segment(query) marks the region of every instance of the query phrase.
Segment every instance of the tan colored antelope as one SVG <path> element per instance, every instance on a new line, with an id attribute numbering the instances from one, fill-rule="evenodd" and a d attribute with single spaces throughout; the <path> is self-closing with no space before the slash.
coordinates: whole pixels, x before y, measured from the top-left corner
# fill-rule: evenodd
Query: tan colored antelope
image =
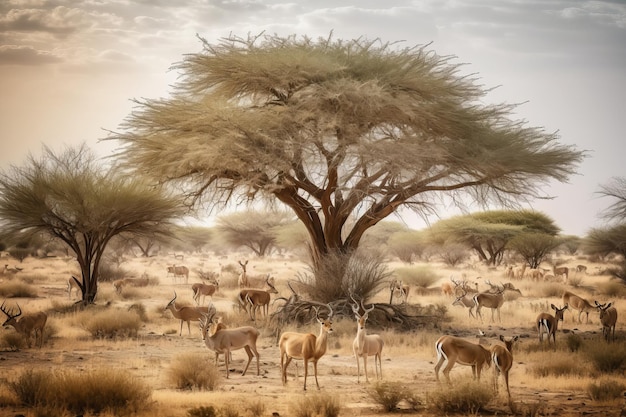
<path id="1" fill-rule="evenodd" d="M 500 310 L 504 302 L 504 288 L 499 288 L 496 293 L 483 292 L 478 294 L 474 295 L 473 299 L 476 306 L 476 317 L 480 317 L 481 321 L 483 320 L 481 310 L 483 307 L 491 309 L 491 322 L 494 322 L 494 311 L 497 311 L 498 321 L 501 322 Z"/>
<path id="2" fill-rule="evenodd" d="M 242 271 L 239 275 L 238 280 L 238 285 L 240 289 L 245 288 L 260 288 L 264 287 L 267 282 L 271 282 L 274 278 L 271 277 L 271 274 L 259 275 L 256 276 L 252 275 L 248 275 L 247 271 L 248 259 L 244 262 L 238 261 L 238 262 L 242 269 Z"/>
<path id="3" fill-rule="evenodd" d="M 199 321 L 202 317 L 202 315 L 208 311 L 206 307 L 193 307 L 185 306 L 178 308 L 175 303 L 177 296 L 176 292 L 174 292 L 175 296 L 166 306 L 163 310 L 167 310 L 169 309 L 174 317 L 175 318 L 180 320 L 180 331 L 179 335 L 182 336 L 182 332 L 183 322 L 186 322 L 188 326 L 188 331 L 190 336 L 190 321 Z"/>
<path id="4" fill-rule="evenodd" d="M 79 295 L 81 290 L 82 281 L 77 278 L 73 276 L 71 276 L 68 280 L 67 289 L 68 295 L 68 299 L 71 299 L 73 290 L 75 290 L 76 294 Z"/>
<path id="5" fill-rule="evenodd" d="M 189 274 L 189 270 L 186 266 L 182 265 L 180 266 L 176 266 L 175 264 L 167 267 L 167 276 L 172 275 L 175 283 L 178 277 L 184 278 L 185 280 L 185 284 L 189 283 L 188 282 Z"/>
<path id="6" fill-rule="evenodd" d="M 353 343 L 353 351 L 357 364 L 357 383 L 360 383 L 360 358 L 363 358 L 363 365 L 366 382 L 369 383 L 367 368 L 367 360 L 368 356 L 374 356 L 375 373 L 377 379 L 382 379 L 382 364 L 381 357 L 384 344 L 382 337 L 376 334 L 367 334 L 365 326 L 369 313 L 375 309 L 374 303 L 369 309 L 365 309 L 361 300 L 360 306 L 364 313 L 360 315 L 359 304 L 351 297 L 355 304 L 352 305 L 352 309 L 355 315 L 357 322 L 357 333 Z"/>
<path id="7" fill-rule="evenodd" d="M 456 298 L 452 304 L 454 306 L 459 306 L 463 307 L 468 308 L 469 315 L 467 316 L 476 318 L 475 317 L 473 310 L 476 306 L 476 305 L 473 298 L 468 298 L 466 294 L 468 294 L 465 292 L 461 295 L 456 297 Z"/>
<path id="8" fill-rule="evenodd" d="M 560 308 L 551 303 L 551 308 L 556 311 L 554 316 L 548 313 L 541 313 L 536 317 L 535 323 L 537 327 L 539 341 L 540 345 L 543 341 L 543 333 L 547 334 L 548 345 L 550 342 L 551 335 L 553 340 L 555 351 L 556 349 L 556 341 L 555 343 L 556 332 L 558 328 L 558 320 L 563 321 L 563 317 L 564 311 L 568 309 L 568 305 L 566 303 L 563 308 Z"/>
<path id="9" fill-rule="evenodd" d="M 308 333 L 285 332 L 281 334 L 279 344 L 281 359 L 281 369 L 283 386 L 287 383 L 287 368 L 292 359 L 301 359 L 304 363 L 304 385 L 303 389 L 306 391 L 308 372 L 308 364 L 310 360 L 313 364 L 316 385 L 319 391 L 317 363 L 322 356 L 326 353 L 328 334 L 333 332 L 332 323 L 333 310 L 328 304 L 329 313 L 328 317 L 324 320 L 320 319 L 319 314 L 319 309 L 315 306 L 316 319 L 320 325 L 320 331 L 318 336 Z"/>
<path id="10" fill-rule="evenodd" d="M 442 295 L 446 296 L 450 296 L 450 297 L 454 295 L 454 286 L 451 284 L 453 283 L 445 282 L 443 284 L 442 282 L 441 289 Z"/>
<path id="11" fill-rule="evenodd" d="M 569 291 L 564 291 L 562 298 L 563 304 L 568 305 L 571 309 L 579 311 L 578 318 L 578 322 L 581 323 L 581 316 L 583 312 L 586 313 L 586 322 L 588 323 L 589 312 L 595 310 L 595 307 L 592 305 L 585 299 Z"/>
<path id="12" fill-rule="evenodd" d="M 235 350 L 244 349 L 248 356 L 248 360 L 242 374 L 244 377 L 253 357 L 256 357 L 257 369 L 257 376 L 260 375 L 260 357 L 256 345 L 260 332 L 255 328 L 251 326 L 245 326 L 234 328 L 226 328 L 223 323 L 215 320 L 216 308 L 211 304 L 206 315 L 204 313 L 199 321 L 202 338 L 207 348 L 215 352 L 215 362 L 217 367 L 219 354 L 223 354 L 225 362 L 226 372 L 226 378 L 229 379 L 230 360 L 231 352 Z"/>
<path id="13" fill-rule="evenodd" d="M 43 333 L 45 325 L 47 321 L 47 315 L 43 312 L 39 312 L 25 315 L 20 318 L 22 311 L 17 303 L 18 313 L 13 315 L 13 310 L 5 310 L 5 302 L 3 302 L 0 309 L 7 317 L 7 319 L 3 324 L 3 326 L 11 326 L 20 334 L 26 337 L 29 348 L 31 345 L 31 335 L 34 331 L 35 344 L 37 344 L 37 336 L 39 333 L 39 347 L 41 348 L 43 344 Z"/>
<path id="14" fill-rule="evenodd" d="M 219 279 L 215 279 L 214 283 L 211 284 L 197 283 L 192 284 L 193 298 L 196 304 L 200 305 L 200 297 L 202 297 L 202 305 L 205 302 L 206 296 L 212 297 L 219 289 Z"/>
<path id="15" fill-rule="evenodd" d="M 569 272 L 569 268 L 567 267 L 561 267 L 553 266 L 552 271 L 555 277 L 564 277 L 565 284 L 566 283 L 568 282 Z"/>
<path id="16" fill-rule="evenodd" d="M 278 291 L 269 279 L 269 273 L 265 280 L 266 290 L 251 288 L 245 288 L 240 290 L 238 296 L 239 307 L 245 311 L 247 311 L 252 321 L 256 321 L 256 313 L 260 308 L 261 314 L 267 317 L 269 312 L 269 305 L 271 297 L 271 294 L 278 294 Z"/>
<path id="17" fill-rule="evenodd" d="M 504 336 L 500 335 L 500 340 L 505 344 L 503 345 L 497 344 L 491 347 L 492 360 L 494 367 L 494 389 L 497 395 L 498 391 L 498 384 L 499 374 L 503 375 L 509 399 L 511 398 L 509 386 L 509 372 L 513 363 L 512 348 L 514 343 L 518 340 L 519 336 L 515 336 L 509 339 L 504 338 Z"/>
<path id="18" fill-rule="evenodd" d="M 613 342 L 615 338 L 615 330 L 617 318 L 617 310 L 611 305 L 614 304 L 610 302 L 607 304 L 601 304 L 597 301 L 595 301 L 596 307 L 600 314 L 600 320 L 602 324 L 602 332 L 604 337 L 607 342 L 609 342 L 609 337 Z"/>
<path id="19" fill-rule="evenodd" d="M 449 373 L 456 363 L 466 366 L 471 366 L 474 379 L 480 379 L 483 366 L 489 367 L 491 363 L 491 351 L 479 344 L 475 344 L 457 336 L 444 335 L 439 338 L 435 344 L 438 361 L 435 367 L 435 374 L 437 382 L 439 382 L 439 370 L 446 360 L 447 364 L 443 371 L 443 373 L 449 384 L 450 382 Z"/>
<path id="20" fill-rule="evenodd" d="M 578 265 L 577 265 L 575 270 L 577 274 L 578 272 L 586 274 L 587 270 L 587 266 L 585 265 L 580 264 Z"/>
<path id="21" fill-rule="evenodd" d="M 399 298 L 401 303 L 407 303 L 408 299 L 410 288 L 409 284 L 405 284 L 400 280 L 393 279 L 390 283 L 390 304 L 392 304 L 394 298 Z"/>

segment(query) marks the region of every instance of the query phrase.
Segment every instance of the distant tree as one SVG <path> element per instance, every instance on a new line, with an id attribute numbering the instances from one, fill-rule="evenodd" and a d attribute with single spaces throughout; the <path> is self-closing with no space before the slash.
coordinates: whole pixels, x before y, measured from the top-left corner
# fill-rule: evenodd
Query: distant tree
<path id="1" fill-rule="evenodd" d="M 390 236 L 387 242 L 388 251 L 399 258 L 402 262 L 411 263 L 420 257 L 428 244 L 427 239 L 424 232 L 420 231 L 409 230 L 394 233 Z"/>
<path id="2" fill-rule="evenodd" d="M 305 227 L 302 223 L 294 220 L 292 222 L 274 227 L 275 240 L 275 244 L 279 249 L 295 252 L 307 249 L 310 245 L 309 237 Z"/>
<path id="3" fill-rule="evenodd" d="M 400 232 L 405 232 L 410 230 L 407 226 L 400 222 L 386 221 L 381 221 L 381 222 L 372 227 L 365 232 L 362 240 L 361 245 L 364 249 L 373 249 L 380 250 L 386 247 L 390 237 L 394 234 Z"/>
<path id="4" fill-rule="evenodd" d="M 260 257 L 266 256 L 276 246 L 276 228 L 292 222 L 294 218 L 289 214 L 284 212 L 266 211 L 261 212 L 255 211 L 244 211 L 218 217 L 215 228 L 216 232 L 226 241 L 235 248 L 242 247 L 247 247 Z"/>
<path id="5" fill-rule="evenodd" d="M 83 303 L 93 303 L 97 294 L 99 266 L 104 252 L 112 238 L 122 233 L 139 235 L 167 234 L 170 221 L 181 215 L 182 211 L 177 199 L 167 197 L 159 190 L 131 176 L 109 169 L 100 164 L 86 146 L 69 148 L 58 155 L 46 147 L 40 160 L 30 155 L 28 162 L 22 167 L 12 167 L 9 171 L 0 173 L 0 228 L 10 236 L 36 235 L 43 232 L 65 243 L 75 255 L 81 270 L 84 285 L 80 283 Z"/>
<path id="6" fill-rule="evenodd" d="M 447 242 L 437 247 L 437 251 L 439 256 L 444 263 L 452 267 L 455 267 L 469 258 L 468 248 L 464 245 L 459 243 Z"/>
<path id="7" fill-rule="evenodd" d="M 233 35 L 211 44 L 202 39 L 203 51 L 186 55 L 185 60 L 173 67 L 183 72 L 170 99 L 136 100 L 136 107 L 118 132 L 112 132 L 110 138 L 124 144 L 119 157 L 128 165 L 160 182 L 170 182 L 184 190 L 190 204 L 207 203 L 217 208 L 230 204 L 277 200 L 291 209 L 307 229 L 311 242 L 313 264 L 318 266 L 328 253 L 353 254 L 367 231 L 403 206 L 424 216 L 435 211 L 439 200 L 513 204 L 543 195 L 540 187 L 549 180 L 566 181 L 584 157 L 584 152 L 557 142 L 559 136 L 508 118 L 517 105 L 480 105 L 487 90 L 472 77 L 459 75 L 460 64 L 451 64 L 451 56 L 440 56 L 422 46 L 399 48 L 397 44 L 359 38 L 355 40 L 297 38 L 265 35 L 242 38 Z"/>
<path id="8" fill-rule="evenodd" d="M 531 268 L 536 268 L 545 260 L 554 249 L 560 245 L 562 241 L 557 237 L 544 233 L 528 232 L 519 234 L 511 239 L 506 246 L 510 249 L 513 250 L 523 258 L 527 265 Z"/>
<path id="9" fill-rule="evenodd" d="M 558 249 L 563 249 L 567 254 L 571 255 L 575 255 L 582 246 L 583 240 L 581 237 L 574 235 L 560 235 L 561 242 L 562 242 Z"/>
<path id="10" fill-rule="evenodd" d="M 453 242 L 461 243 L 472 249 L 478 256 L 480 260 L 489 265 L 499 265 L 502 261 L 509 242 L 518 235 L 526 233 L 541 233 L 553 236 L 559 234 L 559 228 L 555 225 L 553 220 L 543 213 L 527 210 L 494 210 L 457 216 L 439 221 L 432 226 L 430 231 L 433 239 L 437 239 L 440 242 Z"/>
<path id="11" fill-rule="evenodd" d="M 196 226 L 182 226 L 177 228 L 176 233 L 176 237 L 187 247 L 196 252 L 201 252 L 204 247 L 210 243 L 214 231 L 210 227 Z"/>
<path id="12" fill-rule="evenodd" d="M 598 194 L 604 197 L 608 197 L 614 200 L 610 206 L 601 213 L 603 218 L 620 223 L 626 221 L 626 177 L 613 177 L 607 184 L 601 185 Z"/>

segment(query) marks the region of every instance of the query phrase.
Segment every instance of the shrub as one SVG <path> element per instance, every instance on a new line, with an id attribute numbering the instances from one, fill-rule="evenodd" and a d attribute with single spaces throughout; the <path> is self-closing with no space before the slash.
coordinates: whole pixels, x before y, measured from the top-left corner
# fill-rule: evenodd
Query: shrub
<path id="1" fill-rule="evenodd" d="M 413 285 L 422 288 L 428 288 L 437 281 L 440 277 L 433 268 L 427 265 L 422 265 L 424 266 L 408 267 L 399 268 L 394 271 L 395 276 L 405 284 Z"/>
<path id="2" fill-rule="evenodd" d="M 619 381 L 608 379 L 602 379 L 597 382 L 591 382 L 587 387 L 587 392 L 592 400 L 597 401 L 608 401 L 620 399 L 626 389 L 626 386 Z"/>
<path id="3" fill-rule="evenodd" d="M 564 291 L 564 285 L 557 283 L 548 283 L 540 286 L 541 297 L 542 296 L 546 298 L 560 298 Z"/>
<path id="4" fill-rule="evenodd" d="M 582 345 L 583 341 L 580 335 L 573 333 L 569 333 L 566 338 L 566 342 L 568 349 L 572 352 L 577 352 L 580 348 Z"/>
<path id="5" fill-rule="evenodd" d="M 0 345 L 5 348 L 7 348 L 11 350 L 16 351 L 26 348 L 28 346 L 28 342 L 25 336 L 15 331 L 7 332 L 2 333 L 0 340 Z"/>
<path id="6" fill-rule="evenodd" d="M 188 390 L 206 390 L 213 391 L 218 385 L 220 379 L 218 370 L 212 361 L 209 361 L 206 354 L 184 354 L 174 358 L 168 370 L 167 376 L 170 382 L 175 385 L 177 389 Z"/>
<path id="7" fill-rule="evenodd" d="M 98 312 L 86 318 L 83 324 L 83 328 L 89 332 L 94 338 L 115 338 L 136 337 L 141 324 L 139 316 L 136 313 L 122 310 L 110 310 Z"/>
<path id="8" fill-rule="evenodd" d="M 428 403 L 429 407 L 441 413 L 460 413 L 477 414 L 485 405 L 491 401 L 494 395 L 492 388 L 474 381 L 467 381 L 454 386 L 448 386 L 439 388 L 428 395 Z"/>
<path id="9" fill-rule="evenodd" d="M 327 394 L 316 394 L 312 396 L 300 397 L 290 405 L 290 410 L 294 417 L 338 417 L 341 409 L 340 401 L 338 397 Z"/>
<path id="10" fill-rule="evenodd" d="M 396 382 L 377 382 L 369 391 L 370 395 L 375 402 L 383 406 L 384 410 L 390 412 L 396 410 L 399 404 L 408 394 L 402 383 Z"/>
<path id="11" fill-rule="evenodd" d="M 116 280 L 125 278 L 129 275 L 128 271 L 127 271 L 120 267 L 111 265 L 112 264 L 108 264 L 102 263 L 104 264 L 100 264 L 98 271 L 99 273 L 98 278 L 99 282 L 112 282 Z"/>
<path id="12" fill-rule="evenodd" d="M 125 372 L 108 369 L 85 371 L 64 370 L 53 372 L 28 370 L 19 375 L 17 379 L 9 383 L 9 388 L 17 397 L 23 406 L 40 407 L 52 409 L 64 409 L 77 414 L 88 412 L 97 414 L 106 411 L 112 411 L 120 414 L 124 412 L 134 412 L 148 408 L 152 391 L 140 381 Z"/>
<path id="13" fill-rule="evenodd" d="M 212 406 L 199 406 L 201 407 L 194 408 L 187 411 L 187 415 L 190 417 L 217 417 L 216 411 L 214 407 Z"/>
<path id="14" fill-rule="evenodd" d="M 613 298 L 620 298 L 626 296 L 626 286 L 622 283 L 615 280 L 611 280 L 611 281 L 603 283 L 599 283 L 597 286 L 598 293 L 606 297 Z"/>
<path id="15" fill-rule="evenodd" d="M 626 369 L 626 346 L 617 343 L 609 344 L 599 340 L 594 343 L 588 343 L 585 347 L 585 353 L 597 371 L 602 372 L 620 372 Z"/>
<path id="16" fill-rule="evenodd" d="M 558 376 L 585 376 L 588 372 L 587 368 L 581 365 L 581 361 L 574 358 L 568 355 L 562 355 L 558 357 L 552 357 L 548 360 L 540 361 L 531 367 L 530 370 L 536 377 Z"/>
<path id="17" fill-rule="evenodd" d="M 34 287 L 28 284 L 24 283 L 20 281 L 13 280 L 5 283 L 0 284 L 0 296 L 7 298 L 35 298 L 38 296 L 37 291 Z"/>

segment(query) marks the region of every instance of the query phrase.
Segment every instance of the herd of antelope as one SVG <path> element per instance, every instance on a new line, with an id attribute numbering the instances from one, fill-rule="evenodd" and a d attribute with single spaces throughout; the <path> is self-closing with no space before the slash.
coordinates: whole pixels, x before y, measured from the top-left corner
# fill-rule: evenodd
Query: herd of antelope
<path id="1" fill-rule="evenodd" d="M 218 315 L 212 297 L 219 291 L 220 279 L 217 275 L 211 283 L 192 283 L 191 288 L 196 306 L 176 306 L 177 294 L 164 306 L 180 324 L 179 336 L 183 335 L 183 324 L 187 324 L 191 336 L 191 322 L 198 322 L 203 342 L 214 354 L 217 367 L 219 355 L 224 357 L 226 376 L 229 379 L 231 352 L 244 349 L 249 358 L 241 374 L 245 375 L 253 359 L 256 359 L 256 373 L 260 376 L 260 357 L 256 344 L 261 332 L 253 326 L 228 327 Z M 471 366 L 474 377 L 480 379 L 483 367 L 494 366 L 494 388 L 497 393 L 499 374 L 503 376 L 507 393 L 510 400 L 509 373 L 513 363 L 513 345 L 520 337 L 501 337 L 490 348 L 453 335 L 442 335 L 435 343 L 437 362 L 434 369 L 436 381 L 439 381 L 439 372 L 444 364 L 443 374 L 449 383 L 450 373 L 455 364 Z M 307 389 L 308 363 L 312 362 L 315 382 L 319 390 L 317 365 L 319 360 L 326 354 L 329 334 L 333 332 L 333 309 L 330 304 L 314 307 L 315 319 L 320 326 L 318 334 L 291 332 L 283 332 L 278 339 L 282 383 L 287 385 L 287 369 L 292 360 L 302 361 L 304 365 L 304 379 L 303 390 Z M 537 316 L 534 323 L 540 344 L 551 339 L 556 351 L 556 332 L 566 310 L 578 312 L 578 322 L 582 322 L 583 312 L 588 323 L 590 312 L 599 311 L 603 337 L 607 342 L 614 341 L 617 311 L 611 302 L 603 304 L 597 301 L 593 304 L 568 290 L 562 294 L 562 307 L 551 304 L 554 315 L 544 311 Z M 512 283 L 493 284 L 485 279 L 489 289 L 480 292 L 477 284 L 452 278 L 441 286 L 442 295 L 455 298 L 451 305 L 467 308 L 469 317 L 483 322 L 482 308 L 491 309 L 491 322 L 501 321 L 500 313 L 506 291 L 521 293 Z M 367 365 L 367 357 L 374 357 L 375 379 L 382 379 L 382 355 L 384 340 L 379 334 L 368 334 L 366 327 L 367 318 L 376 308 L 375 304 L 366 305 L 351 294 L 351 306 L 357 326 L 352 348 L 357 364 L 357 383 L 361 382 L 361 363 L 366 384 L 370 382 Z M 238 278 L 237 301 L 253 323 L 257 321 L 257 315 L 267 318 L 272 294 L 278 294 L 274 280 L 269 274 L 258 276 L 249 275 L 247 269 L 248 261 L 238 261 L 242 270 Z M 0 311 L 8 317 L 2 326 L 11 326 L 30 341 L 32 334 L 40 348 L 43 344 L 43 334 L 48 316 L 43 312 L 23 314 L 20 306 L 16 304 L 17 312 L 7 307 L 5 300 L 0 307 Z M 390 302 L 408 303 L 410 287 L 401 281 L 393 280 L 389 284 Z M 115 281 L 113 285 L 118 293 L 125 285 L 148 286 L 148 277 Z M 167 266 L 167 274 L 188 280 L 189 270 L 186 266 Z M 66 284 L 69 297 L 82 286 L 82 281 L 72 276 Z M 545 278 L 545 271 L 530 270 L 528 276 L 522 267 L 521 275 L 534 279 Z M 568 267 L 553 268 L 553 274 L 561 274 L 567 279 Z M 507 268 L 506 276 L 514 277 L 517 272 L 512 268 Z M 583 273 L 586 268 L 578 266 L 575 271 Z M 326 308 L 326 314 L 320 314 L 320 307 Z M 205 307 L 207 297 L 211 299 Z"/>

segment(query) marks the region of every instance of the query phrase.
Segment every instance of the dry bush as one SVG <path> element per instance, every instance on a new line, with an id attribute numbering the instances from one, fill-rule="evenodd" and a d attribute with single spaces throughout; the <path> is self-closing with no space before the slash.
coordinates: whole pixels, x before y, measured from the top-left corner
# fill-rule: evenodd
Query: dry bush
<path id="1" fill-rule="evenodd" d="M 34 284 L 44 283 L 49 281 L 49 277 L 45 275 L 41 274 L 31 273 L 23 273 L 23 272 L 19 274 L 19 281 L 23 283 L 31 285 Z"/>
<path id="2" fill-rule="evenodd" d="M 420 265 L 412 267 L 405 267 L 394 269 L 394 275 L 405 284 L 414 286 L 425 289 L 431 286 L 441 278 L 431 266 L 427 265 Z"/>
<path id="3" fill-rule="evenodd" d="M 529 371 L 536 377 L 544 378 L 550 376 L 562 377 L 577 376 L 584 376 L 589 375 L 589 370 L 587 366 L 581 362 L 579 357 L 575 355 L 562 353 L 557 356 L 551 355 L 555 352 L 550 351 L 548 355 L 541 355 L 541 357 L 545 356 L 545 360 L 535 360 L 533 365 L 529 367 Z"/>
<path id="4" fill-rule="evenodd" d="M 339 416 L 341 408 L 340 400 L 338 396 L 322 393 L 307 396 L 299 397 L 291 403 L 289 408 L 293 417 L 335 417 Z"/>
<path id="5" fill-rule="evenodd" d="M 564 292 L 565 288 L 562 284 L 558 283 L 544 283 L 536 285 L 540 296 L 547 298 L 555 297 L 560 298 Z"/>
<path id="6" fill-rule="evenodd" d="M 617 380 L 610 379 L 601 379 L 596 382 L 591 382 L 587 387 L 587 392 L 592 400 L 597 401 L 611 401 L 621 399 L 626 389 L 626 385 Z"/>
<path id="7" fill-rule="evenodd" d="M 108 411 L 118 414 L 148 409 L 150 404 L 151 390 L 143 383 L 126 372 L 109 369 L 98 369 L 89 371 L 61 370 L 53 371 L 39 371 L 29 370 L 25 371 L 14 380 L 8 383 L 9 388 L 24 406 L 51 409 L 67 410 L 77 414 L 82 414 L 86 412 L 97 413 Z"/>
<path id="8" fill-rule="evenodd" d="M 622 282 L 615 280 L 611 280 L 603 283 L 599 283 L 596 285 L 597 293 L 605 297 L 612 298 L 622 298 L 626 297 L 626 286 Z"/>
<path id="9" fill-rule="evenodd" d="M 200 407 L 196 407 L 189 410 L 187 410 L 187 416 L 190 417 L 217 417 L 218 415 L 214 406 L 200 406 Z"/>
<path id="10" fill-rule="evenodd" d="M 626 345 L 619 343 L 606 343 L 602 340 L 598 338 L 598 339 L 585 344 L 584 349 L 585 356 L 589 359 L 596 370 L 603 373 L 616 373 L 626 371 Z"/>
<path id="11" fill-rule="evenodd" d="M 409 396 L 409 394 L 403 383 L 397 382 L 377 382 L 368 391 L 371 398 L 377 403 L 382 406 L 385 411 L 390 412 L 394 411 L 397 409 L 400 402 Z"/>
<path id="12" fill-rule="evenodd" d="M 117 338 L 136 337 L 138 333 L 141 323 L 140 317 L 136 313 L 123 310 L 108 310 L 104 311 L 99 311 L 92 314 L 88 311 L 82 312 L 79 319 L 82 328 L 88 331 L 94 338 Z"/>
<path id="13" fill-rule="evenodd" d="M 465 381 L 452 386 L 440 386 L 435 390 L 429 393 L 427 397 L 427 404 L 429 408 L 440 413 L 459 413 L 476 414 L 486 406 L 494 397 L 494 393 L 493 389 L 485 384 L 478 383 L 475 381 Z"/>
<path id="14" fill-rule="evenodd" d="M 0 296 L 8 298 L 36 298 L 38 295 L 36 288 L 26 283 L 16 280 L 12 280 L 7 282 L 0 284 Z"/>
<path id="15" fill-rule="evenodd" d="M 220 380 L 219 372 L 213 361 L 209 359 L 208 355 L 202 354 L 189 353 L 174 357 L 167 373 L 168 380 L 178 389 L 185 390 L 202 390 L 213 391 L 218 387 Z"/>
<path id="16" fill-rule="evenodd" d="M 28 342 L 25 336 L 15 331 L 3 332 L 0 338 L 0 346 L 5 349 L 16 351 L 22 350 L 28 346 Z"/>

